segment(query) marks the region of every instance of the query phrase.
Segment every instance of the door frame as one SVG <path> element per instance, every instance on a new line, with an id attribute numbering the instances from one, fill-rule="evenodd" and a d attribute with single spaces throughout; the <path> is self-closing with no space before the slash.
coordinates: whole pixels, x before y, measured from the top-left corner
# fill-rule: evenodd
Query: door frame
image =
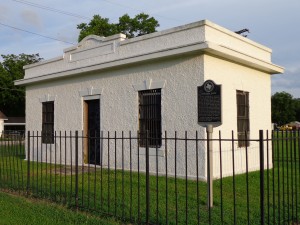
<path id="1" fill-rule="evenodd" d="M 99 124 L 100 134 L 101 132 L 101 106 L 100 95 L 94 95 L 92 96 L 87 96 L 83 97 L 82 101 L 83 117 L 83 157 L 83 161 L 85 164 L 89 164 L 89 139 L 87 138 L 88 136 L 88 103 L 86 102 L 93 100 L 99 100 L 99 109 L 100 119 Z M 102 154 L 102 145 L 100 142 L 100 154 Z M 101 161 L 100 159 L 100 165 L 101 163 L 102 159 Z M 102 142 L 101 139 L 100 141 Z"/>

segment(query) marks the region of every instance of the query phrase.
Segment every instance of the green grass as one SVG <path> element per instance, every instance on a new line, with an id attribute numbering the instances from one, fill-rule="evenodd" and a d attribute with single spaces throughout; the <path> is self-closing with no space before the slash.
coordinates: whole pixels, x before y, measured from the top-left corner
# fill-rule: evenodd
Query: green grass
<path id="1" fill-rule="evenodd" d="M 47 225 L 47 224 L 51 225 L 55 224 L 57 225 L 78 224 L 93 224 L 97 225 L 102 224 L 114 225 L 119 224 L 110 218 L 101 218 L 93 216 L 79 212 L 75 212 L 66 208 L 53 203 L 48 202 L 30 198 L 26 198 L 5 193 L 0 192 L 0 203 L 1 207 L 0 214 L 0 225 L 14 224 L 18 225 L 20 224 L 27 225 Z"/>
<path id="2" fill-rule="evenodd" d="M 132 173 L 98 168 L 95 172 L 92 166 L 89 174 L 86 167 L 84 173 L 80 173 L 78 179 L 78 204 L 79 208 L 92 214 L 98 215 L 102 213 L 111 215 L 124 221 L 136 223 L 140 221 L 145 221 L 146 195 L 145 197 L 146 182 L 144 174 Z M 265 171 L 265 216 L 266 223 L 287 223 L 300 217 L 300 168 L 298 140 L 293 141 L 278 140 L 274 142 L 274 157 L 280 159 L 275 161 L 274 168 Z M 197 224 L 198 220 L 203 224 L 209 224 L 209 212 L 206 205 L 207 191 L 207 183 L 198 181 L 179 179 L 151 176 L 150 181 L 150 221 L 154 223 L 167 224 L 176 224 L 176 211 L 178 224 L 185 224 L 187 219 L 187 224 Z M 233 224 L 236 216 L 237 224 L 253 224 L 260 224 L 260 173 L 256 171 L 248 174 L 244 174 L 226 178 L 214 181 L 214 206 L 211 210 L 212 224 L 221 224 L 223 219 L 223 224 Z M 29 196 L 43 198 L 66 205 L 71 208 L 76 208 L 75 193 L 75 176 L 67 175 L 59 173 L 55 174 L 55 170 L 64 172 L 65 167 L 56 166 L 50 164 L 30 162 L 30 177 Z M 7 190 L 11 189 L 22 194 L 26 193 L 27 177 L 27 163 L 24 159 L 24 147 L 11 146 L 0 151 L 0 188 Z M 246 197 L 248 192 L 249 206 Z"/>

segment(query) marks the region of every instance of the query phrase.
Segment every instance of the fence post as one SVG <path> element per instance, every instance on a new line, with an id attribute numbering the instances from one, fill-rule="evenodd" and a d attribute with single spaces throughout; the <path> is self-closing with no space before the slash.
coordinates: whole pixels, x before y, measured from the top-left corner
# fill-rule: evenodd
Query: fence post
<path id="1" fill-rule="evenodd" d="M 29 195 L 30 181 L 30 131 L 28 131 L 27 134 L 27 183 L 26 192 L 27 196 Z"/>
<path id="2" fill-rule="evenodd" d="M 265 224 L 264 221 L 265 214 L 264 209 L 264 143 L 263 134 L 263 130 L 259 130 L 259 142 L 260 160 L 260 205 L 261 221 L 261 225 L 263 225 Z"/>
<path id="3" fill-rule="evenodd" d="M 75 198 L 76 208 L 78 209 L 78 182 L 79 182 L 78 177 L 78 131 L 75 131 Z"/>
<path id="4" fill-rule="evenodd" d="M 149 171 L 149 132 L 147 129 L 146 134 L 146 150 L 145 154 L 146 158 L 146 224 L 149 224 L 150 208 L 150 192 Z"/>
<path id="5" fill-rule="evenodd" d="M 207 202 L 208 208 L 212 208 L 213 206 L 213 145 L 212 140 L 213 126 L 211 125 L 207 125 L 206 129 L 207 135 L 207 178 L 208 190 L 207 192 L 208 196 L 208 200 Z"/>

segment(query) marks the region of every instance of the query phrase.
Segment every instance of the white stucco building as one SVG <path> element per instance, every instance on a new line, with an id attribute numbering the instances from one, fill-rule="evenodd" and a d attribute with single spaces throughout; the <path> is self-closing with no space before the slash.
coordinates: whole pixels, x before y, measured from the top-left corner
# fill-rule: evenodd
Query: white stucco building
<path id="1" fill-rule="evenodd" d="M 199 137 L 203 139 L 206 135 L 205 130 L 197 123 L 197 86 L 202 85 L 204 81 L 210 79 L 222 85 L 222 125 L 214 130 L 215 137 L 218 137 L 218 130 L 222 131 L 222 138 L 230 138 L 232 129 L 238 139 L 238 119 L 237 100 L 240 95 L 245 99 L 247 114 L 247 131 L 251 139 L 258 138 L 258 129 L 271 130 L 271 74 L 283 73 L 283 68 L 273 64 L 271 60 L 271 49 L 206 20 L 201 21 L 135 38 L 128 39 L 122 34 L 115 35 L 108 37 L 88 36 L 75 46 L 65 49 L 62 56 L 49 60 L 26 66 L 24 79 L 16 81 L 15 84 L 26 86 L 26 130 L 33 131 L 52 130 L 57 131 L 74 130 L 86 130 L 91 126 L 88 121 L 90 116 L 88 112 L 94 108 L 98 109 L 98 114 L 92 116 L 97 119 L 96 128 L 105 131 L 117 131 L 119 136 L 121 131 L 136 133 L 144 122 L 141 119 L 141 98 L 145 100 L 152 93 L 160 111 L 159 116 L 160 124 L 153 125 L 151 129 L 159 129 L 162 133 L 167 130 L 170 137 L 177 131 L 179 137 L 184 137 L 184 132 L 188 131 L 190 135 L 194 137 L 195 131 L 199 131 Z M 172 143 L 168 147 L 169 173 L 172 173 L 174 158 L 184 161 L 184 153 L 180 150 L 175 158 L 173 154 Z M 199 156 L 201 164 L 200 176 L 205 179 L 206 148 L 203 142 Z M 160 172 L 164 174 L 165 146 L 163 141 L 158 150 Z M 189 152 L 189 177 L 195 177 L 195 164 L 191 162 L 196 157 Z M 225 164 L 223 175 L 230 174 L 232 169 L 229 157 L 227 167 Z M 258 164 L 256 152 L 250 160 L 253 160 L 253 169 L 258 168 Z M 242 173 L 244 166 L 243 162 L 237 162 L 236 171 Z M 50 123 L 46 124 L 43 120 L 43 108 L 45 116 L 50 115 Z M 230 151 L 231 144 L 223 144 L 224 153 Z M 237 154 L 243 154 L 243 148 L 236 143 Z M 52 140 L 48 141 L 48 145 L 60 145 Z M 218 162 L 213 176 L 218 177 Z M 184 174 L 184 168 L 179 166 L 178 173 Z M 155 168 L 155 158 L 153 158 L 150 166 Z M 258 147 L 251 144 L 248 149 L 255 149 Z M 143 146 L 141 146 L 141 157 L 143 157 Z M 216 156 L 214 160 L 218 160 L 217 151 L 216 145 Z M 106 155 L 104 145 L 102 155 Z"/>

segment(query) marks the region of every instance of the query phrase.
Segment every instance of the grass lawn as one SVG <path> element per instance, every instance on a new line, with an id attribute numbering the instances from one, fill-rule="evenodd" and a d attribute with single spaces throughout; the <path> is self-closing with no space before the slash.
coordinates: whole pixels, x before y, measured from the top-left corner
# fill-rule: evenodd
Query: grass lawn
<path id="1" fill-rule="evenodd" d="M 260 224 L 260 172 L 256 171 L 248 174 L 243 174 L 214 181 L 214 207 L 209 211 L 206 206 L 207 194 L 207 183 L 193 180 L 177 179 L 161 176 L 150 176 L 150 222 L 162 224 L 208 224 L 210 214 L 212 224 Z M 146 185 L 145 175 L 141 173 L 101 168 L 85 168 L 83 173 L 81 166 L 78 178 L 78 207 L 83 210 L 96 215 L 100 213 L 109 214 L 126 222 L 138 223 L 140 221 L 145 221 L 146 197 L 145 193 Z M 289 142 L 279 140 L 274 143 L 274 156 L 275 160 L 274 167 L 265 172 L 265 218 L 266 224 L 286 224 L 300 219 L 300 176 L 299 141 Z M 68 207 L 75 207 L 75 173 L 63 173 L 67 168 L 44 163 L 30 162 L 30 178 L 29 195 L 39 198 L 43 198 L 66 205 Z M 16 149 L 12 147 L 0 150 L 0 189 L 17 191 L 21 194 L 26 193 L 27 177 L 27 161 L 24 161 L 24 148 Z M 39 211 L 32 210 L 34 215 Z M 0 218 L 4 217 L 0 211 Z M 11 152 L 20 153 L 12 155 Z M 62 222 L 66 224 L 70 222 Z"/>
<path id="2" fill-rule="evenodd" d="M 97 225 L 102 224 L 112 225 L 121 224 L 116 222 L 111 218 L 100 218 L 86 214 L 80 212 L 76 213 L 73 211 L 65 208 L 56 204 L 45 201 L 17 196 L 11 194 L 0 192 L 0 203 L 1 207 L 0 214 L 0 225 L 11 225 L 15 224 L 17 225 L 21 224 L 26 225 L 42 225 L 50 224 L 48 225 L 84 224 L 93 224 Z"/>

